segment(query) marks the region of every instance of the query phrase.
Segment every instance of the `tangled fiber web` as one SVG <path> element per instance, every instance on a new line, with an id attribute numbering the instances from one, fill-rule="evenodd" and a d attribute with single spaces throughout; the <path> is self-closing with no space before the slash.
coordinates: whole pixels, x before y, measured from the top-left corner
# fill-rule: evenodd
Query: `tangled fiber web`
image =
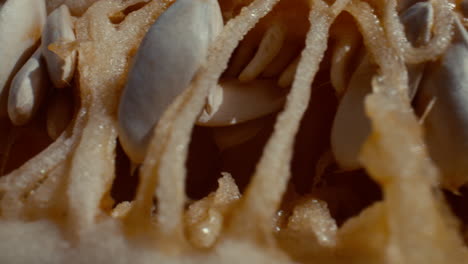
<path id="1" fill-rule="evenodd" d="M 423 130 L 408 98 L 408 80 L 407 65 L 435 60 L 441 56 L 451 42 L 453 21 L 459 4 L 441 0 L 429 1 L 434 10 L 432 37 L 426 45 L 415 47 L 408 41 L 398 15 L 408 1 L 384 0 L 369 1 L 353 0 L 219 0 L 225 22 L 224 28 L 210 48 L 208 56 L 189 86 L 166 110 L 154 131 L 144 162 L 138 169 L 138 185 L 132 198 L 119 202 L 112 194 L 120 164 L 117 123 L 117 111 L 121 92 L 126 83 L 130 63 L 148 29 L 174 0 L 109 0 L 89 1 L 47 0 L 48 13 L 65 2 L 77 18 L 75 22 L 76 44 L 62 49 L 77 49 L 79 56 L 73 91 L 76 112 L 66 130 L 53 142 L 45 140 L 36 153 L 25 155 L 29 146 L 18 144 L 25 129 L 35 130 L 34 124 L 19 129 L 2 120 L 1 140 L 2 144 L 1 169 L 8 173 L 0 178 L 0 263 L 189 263 L 331 263 L 463 263 L 468 257 L 462 229 L 465 223 L 454 215 L 445 199 L 440 184 L 442 177 L 430 158 L 423 136 Z M 297 19 L 286 19 L 288 25 L 304 29 L 299 61 L 282 110 L 277 116 L 247 183 L 239 190 L 235 173 L 223 172 L 218 180 L 218 188 L 197 201 L 189 200 L 186 193 L 187 165 L 194 128 L 210 90 L 223 76 L 236 49 L 252 30 L 271 27 L 276 18 L 287 17 L 294 10 Z M 290 190 L 294 165 L 295 145 L 302 127 L 301 122 L 314 101 L 316 82 L 323 74 L 321 70 L 330 58 L 327 52 L 335 39 L 346 41 L 348 34 L 337 34 L 345 28 L 359 35 L 362 46 L 379 69 L 372 79 L 372 92 L 365 99 L 365 111 L 371 122 L 371 133 L 362 148 L 359 159 L 370 178 L 381 190 L 381 199 L 372 199 L 358 212 L 338 224 L 330 200 L 353 204 L 347 192 L 328 193 L 328 200 L 315 193 L 298 194 Z M 360 185 L 357 180 L 344 189 Z M 350 29 L 343 21 L 352 21 Z"/>

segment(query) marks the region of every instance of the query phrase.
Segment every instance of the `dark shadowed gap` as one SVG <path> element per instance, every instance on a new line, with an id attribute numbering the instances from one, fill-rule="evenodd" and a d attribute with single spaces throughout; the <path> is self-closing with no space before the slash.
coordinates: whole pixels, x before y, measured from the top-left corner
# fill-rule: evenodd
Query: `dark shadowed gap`
<path id="1" fill-rule="evenodd" d="M 295 191 L 300 196 L 311 195 L 326 202 L 332 216 L 336 221 L 338 225 L 342 225 L 347 219 L 357 215 L 363 210 L 374 202 L 382 199 L 382 193 L 379 185 L 371 179 L 365 170 L 347 171 L 341 171 L 330 152 L 330 138 L 333 121 L 339 102 L 330 81 L 329 63 L 331 59 L 330 49 L 328 49 L 321 64 L 320 69 L 312 85 L 312 93 L 308 108 L 301 122 L 300 128 L 296 137 L 293 159 L 291 165 L 292 176 L 290 181 Z M 330 163 L 326 165 L 321 175 L 316 175 L 319 160 L 328 152 L 330 156 Z"/>
<path id="2" fill-rule="evenodd" d="M 453 213 L 458 219 L 461 223 L 461 232 L 466 244 L 468 245 L 468 186 L 464 186 L 460 188 L 458 195 L 448 191 L 443 191 L 445 198 Z"/>
<path id="3" fill-rule="evenodd" d="M 120 143 L 121 142 L 117 142 L 116 150 L 115 173 L 115 178 L 111 190 L 111 195 L 114 200 L 116 205 L 124 201 L 131 201 L 134 199 L 139 180 L 138 169 L 136 169 L 131 175 L 131 163 L 128 157 L 125 153 Z"/>
<path id="4" fill-rule="evenodd" d="M 292 174 L 291 182 L 296 192 L 300 195 L 312 195 L 326 202 L 330 210 L 332 217 L 336 220 L 338 225 L 342 225 L 347 219 L 357 215 L 363 210 L 374 202 L 382 199 L 381 187 L 371 179 L 365 170 L 361 170 L 344 172 L 332 161 L 325 169 L 322 175 L 316 175 L 317 167 L 318 163 L 321 158 L 330 148 L 330 136 L 333 119 L 337 108 L 337 100 L 335 96 L 333 88 L 327 79 L 328 71 L 324 71 L 319 73 L 313 85 L 311 101 L 302 121 L 301 126 L 296 138 L 294 153 L 291 170 Z"/>
<path id="5" fill-rule="evenodd" d="M 201 199 L 217 189 L 217 179 L 221 176 L 220 163 L 220 155 L 217 147 L 212 138 L 211 128 L 195 126 L 192 135 L 189 147 L 189 151 L 188 158 L 186 162 L 187 171 L 186 186 L 186 193 L 189 198 L 195 200 Z"/>
<path id="6" fill-rule="evenodd" d="M 328 207 L 332 216 L 340 227 L 346 220 L 357 215 L 366 208 L 374 203 L 374 202 L 382 200 L 382 192 L 380 187 L 375 181 L 374 182 L 364 170 L 360 170 L 344 172 L 340 172 L 337 167 L 331 167 L 329 173 L 324 176 L 321 184 L 313 188 L 311 193 L 318 198 L 327 202 Z"/>
<path id="7" fill-rule="evenodd" d="M 193 200 L 198 200 L 203 198 L 212 192 L 216 191 L 218 184 L 217 180 L 221 177 L 221 172 L 228 172 L 234 179 L 241 192 L 243 192 L 248 185 L 254 172 L 257 164 L 263 152 L 264 147 L 272 132 L 274 123 L 276 118 L 276 113 L 263 119 L 264 127 L 254 136 L 243 143 L 237 145 L 221 151 L 214 140 L 212 130 L 212 128 L 195 126 L 193 131 L 189 149 L 189 155 L 186 163 L 187 169 L 186 188 L 186 192 L 189 198 Z"/>
<path id="8" fill-rule="evenodd" d="M 222 170 L 231 173 L 241 193 L 243 193 L 250 182 L 251 178 L 255 172 L 256 167 L 263 153 L 264 148 L 272 133 L 274 125 L 276 121 L 277 114 L 273 114 L 265 118 L 265 124 L 259 133 L 249 140 L 232 148 L 223 151 L 222 156 Z"/>
<path id="9" fill-rule="evenodd" d="M 327 151 L 330 145 L 330 138 L 331 128 L 337 105 L 337 100 L 335 96 L 333 88 L 330 83 L 328 76 L 329 72 L 325 71 L 318 74 L 312 86 L 312 93 L 308 108 L 301 122 L 300 128 L 296 136 L 294 148 L 294 153 L 291 167 L 292 177 L 291 181 L 299 194 L 306 194 L 311 188 L 317 163 L 323 153 Z"/>
<path id="10" fill-rule="evenodd" d="M 4 136 L 3 132 L 8 133 L 8 141 L 9 146 L 1 146 L 4 147 L 9 147 L 9 150 L 2 150 L 2 157 L 2 171 L 3 175 L 7 174 L 18 168 L 48 147 L 53 141 L 48 135 L 46 125 L 46 103 L 43 103 L 33 119 L 23 126 L 14 126 L 7 120 L 2 121 L 6 127 L 9 127 L 9 131 L 2 131 L 1 137 Z"/>

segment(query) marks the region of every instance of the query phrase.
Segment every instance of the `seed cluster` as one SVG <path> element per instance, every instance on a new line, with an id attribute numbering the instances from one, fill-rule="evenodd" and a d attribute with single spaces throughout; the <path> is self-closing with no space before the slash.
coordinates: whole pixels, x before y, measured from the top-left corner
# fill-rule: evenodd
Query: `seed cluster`
<path id="1" fill-rule="evenodd" d="M 53 94 L 53 98 L 49 100 L 48 117 L 48 127 L 49 135 L 54 139 L 64 130 L 65 126 L 59 123 L 68 123 L 71 118 L 71 102 L 59 102 L 66 99 L 66 95 L 59 95 L 65 92 L 53 91 L 49 89 L 52 83 L 55 88 L 69 87 L 75 71 L 76 59 L 76 51 L 73 50 L 60 54 L 58 50 L 58 45 L 66 45 L 75 41 L 73 19 L 67 6 L 63 5 L 56 9 L 47 16 L 45 1 L 29 1 L 8 1 L 2 8 L 1 12 L 4 19 L 0 24 L 0 31 L 5 32 L 11 28 L 15 28 L 17 37 L 23 38 L 20 46 L 16 43 L 5 43 L 4 47 L 11 47 L 13 54 L 17 53 L 16 57 L 11 57 L 13 63 L 8 64 L 7 57 L 3 68 L 5 71 L 0 74 L 3 81 L 0 86 L 5 103 L 0 104 L 0 109 L 7 109 L 8 115 L 12 123 L 17 126 L 25 125 L 33 118 L 38 111 L 42 102 L 46 100 L 47 94 Z M 22 16 L 30 16 L 29 20 L 21 20 L 21 18 L 7 16 L 18 13 Z M 61 104 L 64 108 L 57 109 L 54 105 Z M 66 120 L 60 120 L 56 116 L 61 116 Z M 15 27 L 18 22 L 23 24 L 19 27 Z M 3 51 L 10 52 L 7 48 Z M 23 41 L 24 37 L 29 41 Z"/>
<path id="2" fill-rule="evenodd" d="M 0 174 L 8 173 L 0 178 L 0 237 L 16 237 L 7 243 L 0 243 L 0 262 L 79 263 L 86 261 L 94 263 L 237 263 L 245 258 L 247 263 L 462 263 L 468 260 L 467 236 L 468 222 L 464 207 L 468 202 L 468 40 L 466 11 L 467 1 L 425 0 L 310 0 L 75 0 L 0 0 Z M 39 152 L 27 142 L 46 142 Z M 44 246 L 36 247 L 39 238 Z"/>

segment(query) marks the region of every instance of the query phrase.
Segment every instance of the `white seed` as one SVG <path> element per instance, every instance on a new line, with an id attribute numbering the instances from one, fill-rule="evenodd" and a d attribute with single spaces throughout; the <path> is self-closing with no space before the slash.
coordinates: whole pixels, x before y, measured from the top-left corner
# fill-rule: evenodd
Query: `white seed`
<path id="1" fill-rule="evenodd" d="M 417 99 L 417 109 L 422 112 L 431 100 L 436 99 L 435 103 L 424 122 L 430 154 L 443 173 L 443 183 L 445 187 L 455 190 L 468 181 L 468 61 L 468 34 L 458 18 L 456 18 L 452 43 L 445 52 L 440 60 L 429 64 L 423 78 Z"/>
<path id="2" fill-rule="evenodd" d="M 341 168 L 346 169 L 358 169 L 360 165 L 357 159 L 362 144 L 368 136 L 370 129 L 370 125 L 364 110 L 364 99 L 372 90 L 371 84 L 372 78 L 376 72 L 376 67 L 372 64 L 367 54 L 351 78 L 348 88 L 340 102 L 333 124 L 331 136 L 331 145 L 334 156 Z"/>
<path id="3" fill-rule="evenodd" d="M 298 56 L 283 72 L 280 76 L 278 80 L 278 85 L 283 88 L 285 88 L 291 86 L 294 80 L 294 79 L 300 59 L 300 56 Z"/>
<path id="4" fill-rule="evenodd" d="M 18 125 L 24 125 L 32 118 L 37 111 L 47 91 L 48 83 L 47 73 L 40 48 L 39 48 L 14 77 L 9 91 L 8 102 L 8 114 L 13 124 Z"/>
<path id="5" fill-rule="evenodd" d="M 285 26 L 278 22 L 271 25 L 265 33 L 261 41 L 257 52 L 254 57 L 244 69 L 239 76 L 239 80 L 244 81 L 251 81 L 255 79 L 274 59 L 280 52 L 287 33 Z"/>
<path id="6" fill-rule="evenodd" d="M 53 11 L 48 17 L 42 36 L 42 42 L 43 54 L 46 60 L 48 70 L 51 80 L 55 87 L 62 88 L 68 86 L 74 74 L 76 62 L 76 51 L 73 51 L 65 57 L 63 58 L 49 49 L 49 46 L 54 43 L 65 42 L 70 42 L 76 40 L 75 34 L 73 28 L 73 22 L 68 8 L 66 5 L 62 5 Z"/>
<path id="7" fill-rule="evenodd" d="M 333 47 L 330 69 L 330 79 L 338 97 L 340 98 L 344 93 L 346 89 L 347 84 L 349 80 L 349 70 L 352 59 L 356 54 L 360 45 L 360 37 L 357 31 L 347 26 L 343 28 L 339 28 L 334 32 L 336 36 L 337 40 Z"/>
<path id="8" fill-rule="evenodd" d="M 194 75 L 207 56 L 208 48 L 223 27 L 223 21 L 217 0 L 178 0 L 165 11 L 150 29 L 143 41 L 136 55 L 133 66 L 130 72 L 128 82 L 121 98 L 119 109 L 119 133 L 122 146 L 133 162 L 140 163 L 143 159 L 146 152 L 147 145 L 154 127 L 167 107 L 183 90 L 187 88 Z"/>
<path id="9" fill-rule="evenodd" d="M 49 137 L 55 140 L 59 137 L 69 124 L 73 117 L 73 98 L 69 93 L 62 90 L 56 90 L 54 95 L 53 95 L 48 103 L 46 124 Z"/>
<path id="10" fill-rule="evenodd" d="M 16 73 L 31 55 L 34 51 L 35 46 L 38 44 L 46 18 L 46 9 L 44 0 L 8 0 L 2 7 L 0 11 L 0 90 L 0 117 L 7 116 L 7 104 L 8 90 L 12 79 Z"/>
<path id="11" fill-rule="evenodd" d="M 280 110 L 284 104 L 285 98 L 285 93 L 277 85 L 274 80 L 256 80 L 245 83 L 235 79 L 220 80 L 219 87 L 213 90 L 211 95 L 212 101 L 208 102 L 212 104 L 209 111 L 203 111 L 199 118 L 197 124 L 203 126 L 227 126 L 242 123 L 262 117 Z"/>
<path id="12" fill-rule="evenodd" d="M 255 54 L 258 47 L 258 43 L 259 41 L 258 37 L 254 32 L 250 32 L 250 33 L 246 35 L 244 39 L 239 43 L 239 45 L 234 52 L 230 60 L 228 68 L 224 74 L 226 77 L 233 78 L 237 78 L 244 68 Z"/>
<path id="13" fill-rule="evenodd" d="M 289 43 L 285 43 L 281 49 L 280 53 L 276 56 L 274 60 L 268 65 L 262 73 L 262 77 L 269 78 L 273 78 L 281 74 L 293 61 L 298 55 L 302 49 L 299 45 Z"/>
<path id="14" fill-rule="evenodd" d="M 340 102 L 333 124 L 331 136 L 331 143 L 332 151 L 338 163 L 342 169 L 351 170 L 361 168 L 358 158 L 362 146 L 370 132 L 370 123 L 365 113 L 364 104 L 364 100 L 367 95 L 372 92 L 372 88 L 371 84 L 372 78 L 377 72 L 376 66 L 371 61 L 369 55 L 366 55 L 356 71 L 352 76 L 347 90 Z M 412 45 L 422 44 L 428 41 L 432 23 L 432 6 L 428 3 L 417 3 L 407 10 L 401 15 L 402 22 L 405 26 L 409 41 L 417 41 Z M 413 96 L 418 86 L 423 70 L 423 66 L 418 65 L 408 66 L 409 88 L 409 97 Z"/>
<path id="15" fill-rule="evenodd" d="M 410 7 L 408 10 L 401 15 L 401 20 L 405 27 L 405 32 L 409 41 L 412 45 L 417 47 L 425 44 L 429 42 L 431 33 L 430 34 L 433 24 L 433 9 L 431 4 L 427 2 L 419 2 Z M 407 65 L 409 94 L 410 98 L 413 99 L 416 93 L 423 75 L 425 63 Z"/>
<path id="16" fill-rule="evenodd" d="M 228 149 L 246 142 L 254 137 L 264 128 L 266 121 L 267 117 L 254 120 L 240 124 L 232 126 L 220 127 L 213 127 L 213 138 L 216 144 L 221 151 Z"/>
<path id="17" fill-rule="evenodd" d="M 429 42 L 432 27 L 433 23 L 434 12 L 432 6 L 429 2 L 419 2 L 410 7 L 406 11 L 401 14 L 400 19 L 403 25 L 405 30 L 405 34 L 409 42 L 414 46 L 420 46 L 425 44 Z"/>
<path id="18" fill-rule="evenodd" d="M 401 0 L 397 1 L 397 10 L 399 11 L 403 11 L 408 9 L 415 4 L 419 2 L 422 2 L 422 0 Z"/>

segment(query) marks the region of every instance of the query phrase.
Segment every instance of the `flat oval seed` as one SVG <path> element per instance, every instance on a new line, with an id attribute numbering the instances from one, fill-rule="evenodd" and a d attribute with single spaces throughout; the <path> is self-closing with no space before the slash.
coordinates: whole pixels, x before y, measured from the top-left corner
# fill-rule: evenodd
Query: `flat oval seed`
<path id="1" fill-rule="evenodd" d="M 257 51 L 255 55 L 239 76 L 239 80 L 246 82 L 254 80 L 274 59 L 280 52 L 287 35 L 286 27 L 279 22 L 272 24 L 265 33 L 261 41 Z"/>
<path id="2" fill-rule="evenodd" d="M 42 42 L 43 54 L 47 63 L 47 67 L 51 80 L 55 87 L 60 88 L 68 86 L 74 74 L 76 62 L 76 51 L 71 52 L 69 55 L 63 58 L 50 50 L 49 49 L 49 45 L 61 41 L 72 41 L 76 40 L 75 34 L 73 28 L 73 22 L 68 8 L 66 5 L 62 5 L 53 11 L 48 17 L 42 36 Z"/>
<path id="3" fill-rule="evenodd" d="M 436 100 L 433 107 L 427 116 L 424 123 L 426 130 L 426 136 L 430 153 L 432 157 L 443 173 L 443 186 L 455 191 L 462 185 L 468 182 L 468 66 L 468 34 L 460 21 L 456 18 L 452 43 L 448 48 L 440 60 L 429 64 L 423 78 L 417 100 L 417 108 L 420 112 L 427 106 L 426 102 L 434 98 Z"/>
<path id="4" fill-rule="evenodd" d="M 285 42 L 280 52 L 268 66 L 264 70 L 261 75 L 262 77 L 267 78 L 273 78 L 281 74 L 290 64 L 297 56 L 301 50 L 298 45 Z"/>
<path id="5" fill-rule="evenodd" d="M 295 76 L 300 60 L 300 56 L 301 58 L 300 54 L 296 59 L 294 59 L 288 67 L 283 71 L 278 80 L 278 85 L 282 88 L 286 88 L 292 85 L 292 84 L 294 80 Z"/>
<path id="6" fill-rule="evenodd" d="M 348 27 L 338 28 L 335 33 L 337 40 L 333 47 L 330 70 L 330 79 L 336 93 L 339 98 L 343 95 L 346 89 L 347 83 L 349 80 L 349 73 L 348 73 L 351 62 L 351 60 L 358 50 L 360 45 L 360 37 L 358 33 L 355 29 Z"/>
<path id="7" fill-rule="evenodd" d="M 219 87 L 213 90 L 209 99 L 210 111 L 204 111 L 199 118 L 197 124 L 203 126 L 228 126 L 237 124 L 256 119 L 278 111 L 283 107 L 285 99 L 285 91 L 279 88 L 275 80 L 256 80 L 245 83 L 235 79 L 220 80 Z"/>
<path id="8" fill-rule="evenodd" d="M 41 36 L 43 27 L 46 19 L 46 9 L 44 0 L 8 0 L 2 7 L 0 11 L 0 103 L 0 117 L 7 116 L 7 105 L 8 89 L 12 79 L 16 73 L 31 55 L 34 51 L 34 47 L 38 42 Z"/>
<path id="9" fill-rule="evenodd" d="M 372 78 L 377 71 L 376 67 L 370 62 L 369 55 L 366 55 L 356 71 L 352 76 L 348 88 L 340 102 L 334 121 L 331 133 L 331 146 L 334 156 L 341 168 L 349 170 L 356 169 L 360 167 L 358 156 L 362 144 L 368 136 L 370 129 L 370 124 L 368 119 L 365 114 L 364 105 L 364 99 L 372 90 L 371 84 Z"/>
<path id="10" fill-rule="evenodd" d="M 200 65 L 205 60 L 209 46 L 223 27 L 223 22 L 220 9 L 217 0 L 178 0 L 165 11 L 150 29 L 144 39 L 136 55 L 133 66 L 130 72 L 128 82 L 121 98 L 119 109 L 119 135 L 122 146 L 133 162 L 140 163 L 143 159 L 154 127 L 167 107 L 183 90 L 187 88 Z"/>
<path id="11" fill-rule="evenodd" d="M 433 17 L 434 17 L 432 5 L 428 2 L 420 2 L 415 4 L 405 11 L 401 16 L 401 21 L 405 27 L 405 34 L 411 44 L 416 47 L 424 45 L 428 43 L 430 39 L 431 31 L 433 24 Z M 423 75 L 425 63 L 418 64 L 413 64 L 407 65 L 408 75 L 408 85 L 410 98 L 413 99 L 416 93 Z"/>
<path id="12" fill-rule="evenodd" d="M 265 126 L 267 117 L 261 118 L 240 124 L 232 126 L 218 127 L 213 128 L 213 138 L 216 144 L 221 151 L 225 150 L 244 143 L 248 141 L 257 135 Z"/>
<path id="13" fill-rule="evenodd" d="M 39 48 L 20 70 L 13 79 L 9 92 L 8 101 L 8 114 L 13 124 L 18 125 L 24 125 L 32 118 L 37 111 L 47 91 L 48 83 L 47 73 L 40 48 Z"/>
<path id="14" fill-rule="evenodd" d="M 372 92 L 372 77 L 376 74 L 377 70 L 370 60 L 369 55 L 366 55 L 356 71 L 352 76 L 347 90 L 339 104 L 332 128 L 331 139 L 331 143 L 332 151 L 336 160 L 342 169 L 351 170 L 360 168 L 361 166 L 358 159 L 362 144 L 364 143 L 370 132 L 370 122 L 365 113 L 364 104 L 365 97 Z M 432 25 L 432 7 L 430 3 L 417 3 L 405 11 L 400 17 L 405 27 L 407 35 L 409 41 L 417 41 L 412 45 L 417 45 L 429 41 L 430 32 Z M 409 97 L 413 97 L 418 86 L 423 72 L 423 66 L 419 65 L 408 65 Z"/>

